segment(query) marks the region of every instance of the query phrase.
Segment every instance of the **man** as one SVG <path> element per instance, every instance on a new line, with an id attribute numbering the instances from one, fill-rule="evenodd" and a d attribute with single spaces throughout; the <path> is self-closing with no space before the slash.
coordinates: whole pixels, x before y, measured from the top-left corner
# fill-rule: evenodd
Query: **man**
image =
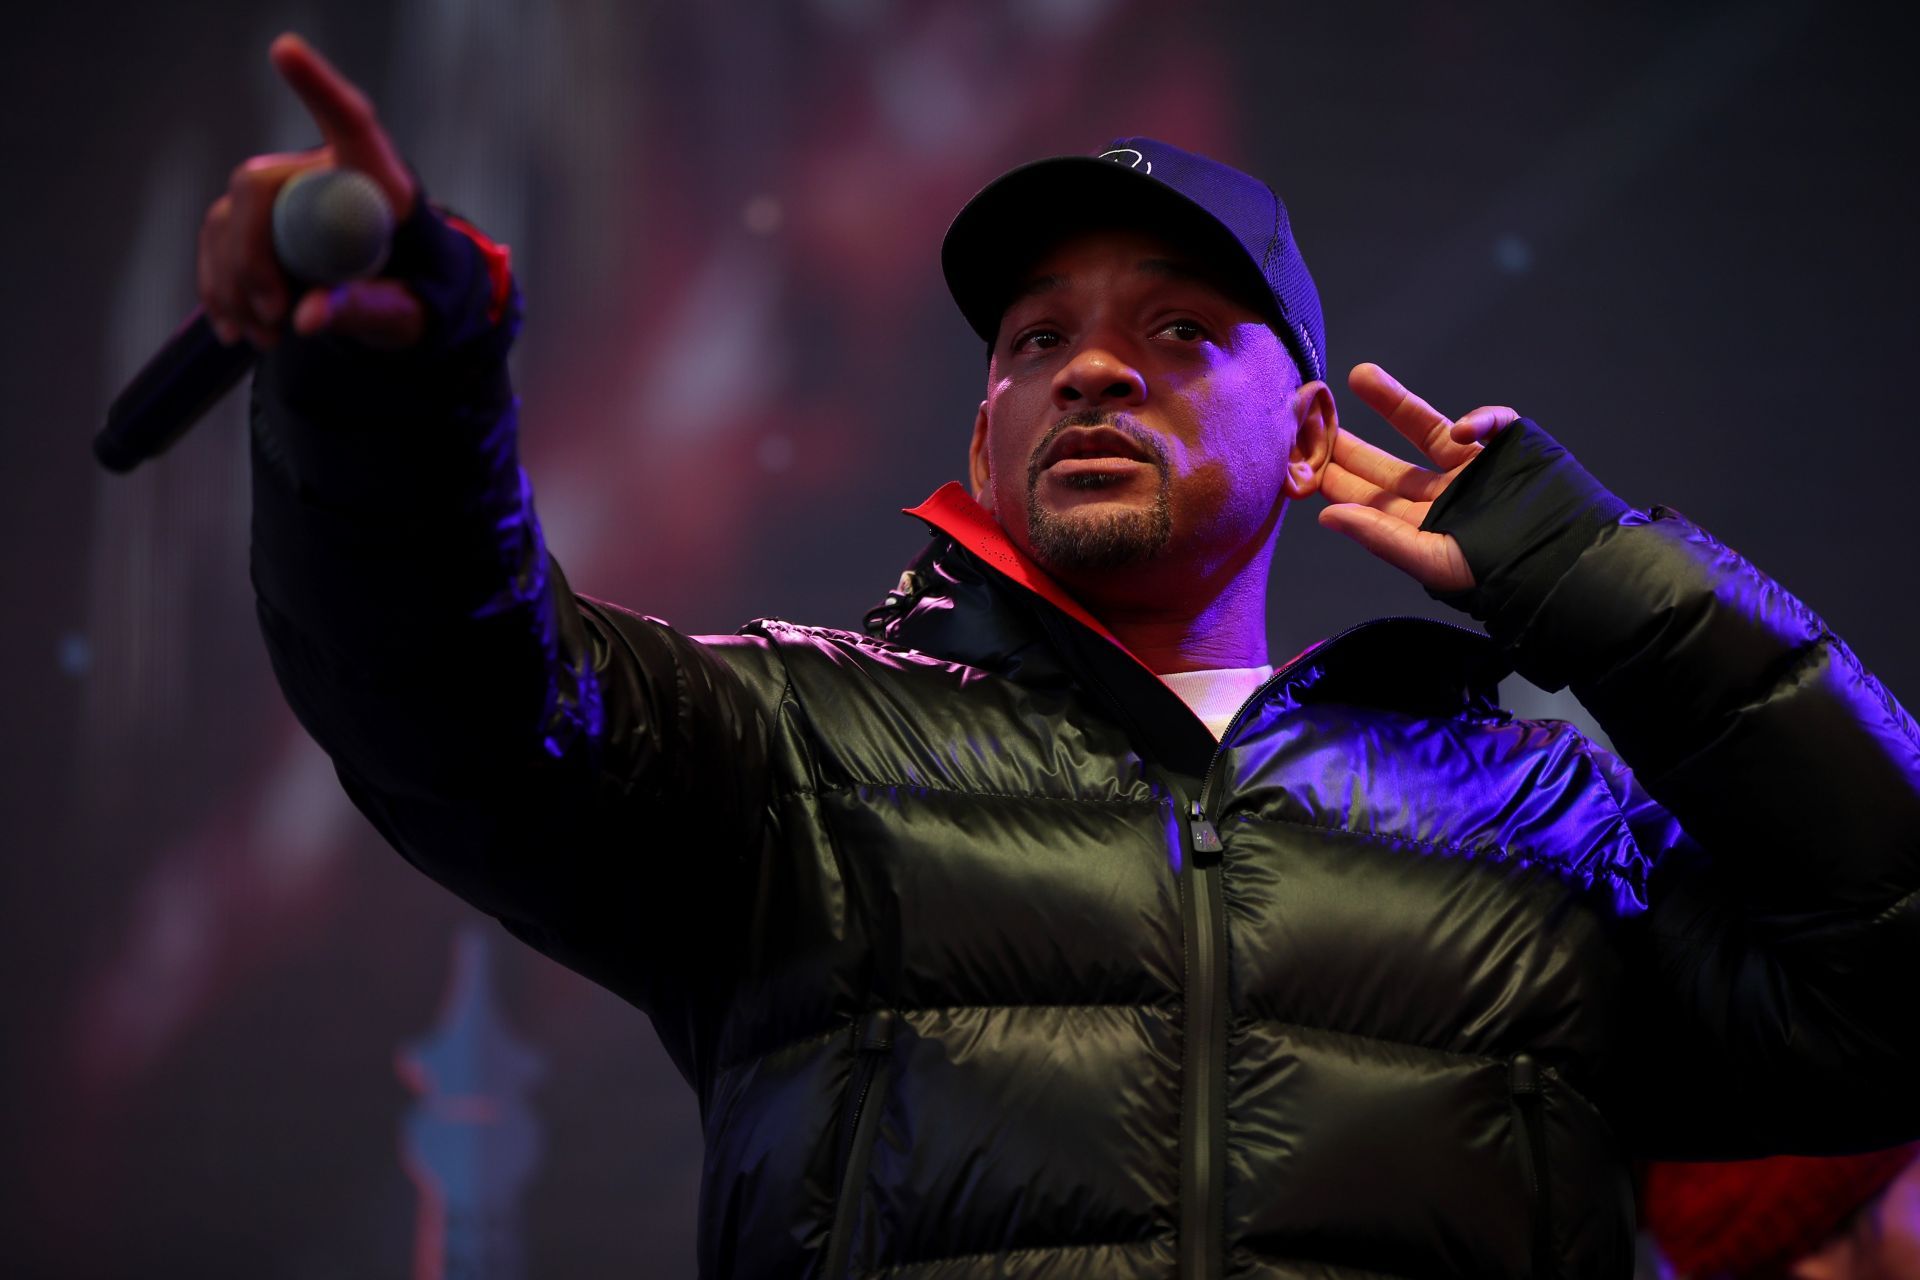
<path id="1" fill-rule="evenodd" d="M 1623 1154 L 1728 1155 L 1883 1144 L 1915 1134 L 1913 1021 L 1890 1012 L 1920 950 L 1920 741 L 1905 714 L 1801 605 L 1675 513 L 1630 510 L 1513 410 L 1488 407 L 1451 422 L 1367 364 L 1350 381 L 1436 468 L 1409 466 L 1339 430 L 1317 299 L 1277 197 L 1256 179 L 1146 139 L 1014 171 L 982 192 L 956 219 L 943 252 L 950 287 L 991 350 L 968 476 L 916 509 L 934 537 L 860 635 L 773 622 L 706 639 L 571 593 L 540 546 L 503 367 L 515 312 L 504 256 L 427 206 L 360 95 L 294 38 L 272 54 L 327 136 L 322 152 L 252 161 L 210 211 L 202 236 L 202 298 L 223 335 L 266 350 L 256 383 L 255 584 L 281 684 L 358 804 L 404 855 L 531 943 L 645 1008 L 700 1101 L 706 1145 L 700 1260 L 708 1276 L 1627 1275 L 1634 1219 Z M 1286 505 L 1321 491 L 1323 519 L 1486 622 L 1493 636 L 1414 618 L 1360 625 L 1272 671 L 1265 646 L 1266 569 Z M 290 173 L 332 162 L 372 173 L 404 218 L 385 279 L 293 298 L 265 249 L 264 210 Z M 1546 686 L 1574 685 L 1640 776 L 1562 724 L 1515 721 L 1494 703 L 1494 680 L 1512 665 Z"/>

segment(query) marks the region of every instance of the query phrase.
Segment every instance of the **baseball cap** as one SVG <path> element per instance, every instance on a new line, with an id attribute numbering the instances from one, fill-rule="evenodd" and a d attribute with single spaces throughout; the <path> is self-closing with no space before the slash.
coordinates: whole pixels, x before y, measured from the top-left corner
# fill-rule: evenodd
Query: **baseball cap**
<path id="1" fill-rule="evenodd" d="M 1059 236 L 1083 225 L 1142 224 L 1162 230 L 1224 269 L 1233 283 L 1243 284 L 1289 350 L 1304 382 L 1326 377 L 1324 326 L 1318 292 L 1295 242 L 1285 205 L 1267 183 L 1217 161 L 1144 136 L 1116 139 L 1094 155 L 1053 157 L 1019 166 L 989 183 L 962 208 L 943 239 L 942 268 L 949 290 L 973 330 L 992 344 L 1003 312 L 1034 256 Z"/>

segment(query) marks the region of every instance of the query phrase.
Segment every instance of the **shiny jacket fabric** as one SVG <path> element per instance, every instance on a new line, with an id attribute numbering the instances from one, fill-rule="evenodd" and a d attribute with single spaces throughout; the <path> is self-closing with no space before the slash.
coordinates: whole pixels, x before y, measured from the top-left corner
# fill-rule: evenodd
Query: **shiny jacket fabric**
<path id="1" fill-rule="evenodd" d="M 957 492 L 921 508 L 935 538 L 863 635 L 763 620 L 733 637 L 698 637 L 570 592 L 545 557 L 517 464 L 504 382 L 462 377 L 448 407 L 392 391 L 393 414 L 435 412 L 468 461 L 394 456 L 378 422 L 340 432 L 343 387 L 393 376 L 380 368 L 318 378 L 291 354 L 266 361 L 256 395 L 256 576 L 264 628 L 283 688 L 357 803 L 405 856 L 535 945 L 644 1008 L 699 1097 L 706 1144 L 699 1259 L 707 1277 L 1619 1277 L 1631 1272 L 1630 1155 L 1718 1156 L 1891 1144 L 1920 1132 L 1912 990 L 1920 948 L 1920 741 L 1906 715 L 1806 608 L 1678 514 L 1626 510 L 1526 423 L 1465 472 L 1434 521 L 1459 535 L 1483 586 L 1468 600 L 1494 633 L 1398 618 L 1359 626 L 1282 667 L 1218 744 L 1171 692 L 1047 585 Z M 1571 683 L 1638 773 L 1565 724 L 1514 719 L 1495 704 L 1495 680 L 1513 663 L 1550 688 Z"/>

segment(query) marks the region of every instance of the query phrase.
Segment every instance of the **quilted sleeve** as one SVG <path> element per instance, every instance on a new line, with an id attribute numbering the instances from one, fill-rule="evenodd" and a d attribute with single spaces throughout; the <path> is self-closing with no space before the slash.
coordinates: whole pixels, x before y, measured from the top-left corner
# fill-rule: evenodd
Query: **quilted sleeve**
<path id="1" fill-rule="evenodd" d="M 1460 476 L 1474 481 L 1432 512 L 1427 527 L 1458 533 L 1480 586 L 1458 602 L 1476 613 L 1526 677 L 1550 689 L 1570 686 L 1633 768 L 1618 781 L 1641 845 L 1656 859 L 1646 910 L 1622 927 L 1637 1000 L 1622 1031 L 1631 1139 L 1642 1150 L 1671 1157 L 1724 1158 L 1781 1151 L 1813 1153 L 1891 1145 L 1920 1133 L 1920 735 L 1906 712 L 1818 616 L 1733 551 L 1671 509 L 1636 512 L 1602 489 L 1545 433 L 1525 422 Z"/>
<path id="2" fill-rule="evenodd" d="M 332 758 L 348 794 L 405 858 L 528 941 L 647 1009 L 685 1072 L 694 1073 L 700 1021 L 726 987 L 742 872 L 770 837 L 767 799 L 767 731 L 782 691 L 778 661 L 748 643 L 717 651 L 660 623 L 576 597 L 547 551 L 517 448 L 517 410 L 504 363 L 517 307 L 502 305 L 494 263 L 463 231 L 437 222 L 430 251 L 415 255 L 435 316 L 424 348 L 389 355 L 334 341 L 288 341 L 262 361 L 253 396 L 254 500 L 252 567 L 261 625 L 277 677 L 296 716 Z"/>

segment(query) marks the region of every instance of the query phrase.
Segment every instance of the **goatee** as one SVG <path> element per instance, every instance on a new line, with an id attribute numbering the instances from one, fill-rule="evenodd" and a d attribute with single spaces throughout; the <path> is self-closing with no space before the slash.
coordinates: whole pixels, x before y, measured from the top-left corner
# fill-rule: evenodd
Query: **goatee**
<path id="1" fill-rule="evenodd" d="M 1027 523 L 1029 543 L 1037 560 L 1054 571 L 1094 571 L 1115 569 L 1149 561 L 1166 548 L 1172 535 L 1169 495 L 1169 467 L 1160 441 L 1123 414 L 1089 410 L 1065 416 L 1036 444 L 1031 456 L 1027 488 Z M 1041 462 L 1057 436 L 1068 428 L 1105 426 L 1121 432 L 1141 448 L 1158 473 L 1158 488 L 1151 507 L 1114 511 L 1056 513 L 1042 506 L 1037 493 L 1043 471 Z M 1094 475 L 1070 483 L 1076 487 L 1096 489 L 1112 483 L 1106 477 Z"/>

